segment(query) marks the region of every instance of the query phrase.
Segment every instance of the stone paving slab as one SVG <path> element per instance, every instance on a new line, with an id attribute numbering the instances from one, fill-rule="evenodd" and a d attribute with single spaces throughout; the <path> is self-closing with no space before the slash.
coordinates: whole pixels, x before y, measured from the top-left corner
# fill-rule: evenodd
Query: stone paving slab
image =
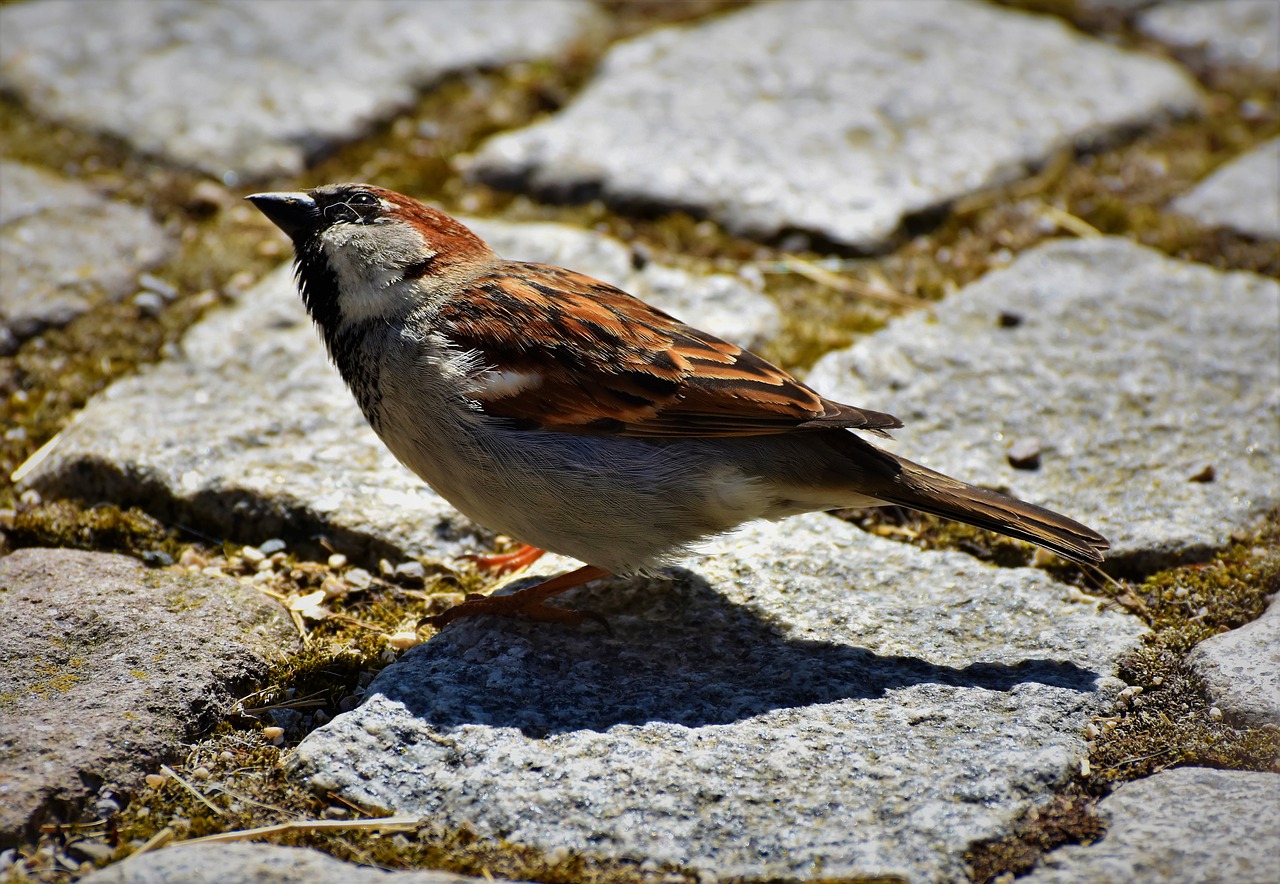
<path id="1" fill-rule="evenodd" d="M 18 94 L 40 114 L 123 138 L 138 149 L 224 178 L 225 182 L 301 172 L 308 156 L 360 135 L 412 102 L 418 91 L 450 73 L 552 56 L 586 34 L 599 13 L 586 0 L 435 0 L 425 3 L 414 0 L 271 0 L 214 0 L 195 4 L 178 0 L 120 0 L 84 3 L 79 0 L 45 0 L 0 8 L 0 85 Z"/>
<path id="2" fill-rule="evenodd" d="M 904 421 L 894 451 L 971 482 L 1003 489 L 1077 518 L 1112 539 L 1112 555 L 1140 568 L 1157 567 L 1223 547 L 1232 533 L 1280 503 L 1274 465 L 1280 461 L 1280 343 L 1275 332 L 1280 310 L 1280 283 L 1253 274 L 1221 272 L 1204 266 L 1176 261 L 1122 239 L 1056 240 L 1029 251 L 926 313 L 906 317 L 842 352 L 823 357 L 809 377 L 810 384 L 833 399 L 893 413 Z M 1034 437 L 1043 445 L 1042 466 L 1034 471 L 1013 469 L 1005 454 L 1010 443 Z M 1206 466 L 1213 466 L 1213 481 L 1201 481 Z"/>
<path id="3" fill-rule="evenodd" d="M 472 884 L 486 880 L 437 871 L 392 871 L 343 862 L 316 850 L 267 844 L 229 843 L 198 846 L 177 845 L 142 855 L 108 867 L 82 879 L 85 884 Z"/>
<path id="4" fill-rule="evenodd" d="M 1280 239 L 1280 137 L 1266 143 L 1224 165 L 1190 191 L 1174 200 L 1169 207 L 1174 211 L 1188 215 L 1209 226 L 1231 228 L 1254 237 Z"/>
<path id="5" fill-rule="evenodd" d="M 308 735 L 290 765 L 313 789 L 454 825 L 469 824 L 483 835 L 548 851 L 674 863 L 715 877 L 796 880 L 898 875 L 914 882 L 965 880 L 962 853 L 973 841 L 1006 833 L 1019 812 L 1043 799 L 1077 768 L 1085 750 L 1082 728 L 1115 697 L 1115 659 L 1140 641 L 1144 628 L 1130 615 L 1105 610 L 1034 570 L 990 567 L 960 553 L 930 553 L 875 537 L 823 514 L 811 514 L 776 523 L 755 523 L 715 543 L 664 579 L 616 579 L 566 595 L 564 604 L 605 614 L 613 633 L 484 618 L 454 623 L 377 676 L 362 705 Z"/>
<path id="6" fill-rule="evenodd" d="M 298 648 L 297 636 L 281 606 L 232 580 L 148 569 L 135 560 L 118 555 L 68 550 L 22 549 L 0 559 L 0 777 L 0 848 L 28 839 L 45 819 L 74 820 L 77 807 L 95 796 L 117 804 L 203 727 L 216 723 L 237 696 L 251 692 L 265 676 L 268 662 Z"/>
<path id="7" fill-rule="evenodd" d="M 1141 15 L 1136 23 L 1139 30 L 1172 46 L 1203 49 L 1209 60 L 1220 64 L 1242 64 L 1273 71 L 1280 70 L 1280 5 L 1273 0 L 1198 0 L 1198 2 L 1164 2 Z"/>
<path id="8" fill-rule="evenodd" d="M 1269 724 L 1280 726 L 1280 601 L 1273 600 L 1262 616 L 1249 624 L 1202 641 L 1188 656 L 1193 669 L 1204 681 L 1212 701 L 1231 721 L 1257 727 Z"/>
<path id="9" fill-rule="evenodd" d="M 24 164 L 0 160 L 0 327 L 0 355 L 13 350 L 21 341 L 47 327 L 63 325 L 102 301 L 120 298 L 136 289 L 138 274 L 160 263 L 175 250 L 174 240 L 144 211 L 126 204 L 110 201 L 84 186 Z"/>
<path id="10" fill-rule="evenodd" d="M 1108 829 L 1102 840 L 1088 846 L 1068 845 L 1046 855 L 1037 869 L 1019 881 L 1035 884 L 1196 884 L 1274 884 L 1280 852 L 1280 775 L 1274 773 L 1182 768 L 1164 771 L 1123 785 L 1099 804 L 1099 814 L 1108 821 Z"/>
<path id="11" fill-rule="evenodd" d="M 1169 62 L 1112 47 L 1075 33 L 1059 20 L 954 0 L 807 0 L 757 5 L 692 27 L 662 29 L 612 47 L 594 79 L 573 103 L 544 123 L 488 140 L 470 163 L 470 174 L 484 181 L 573 199 L 598 192 L 615 203 L 669 206 L 704 212 L 736 231 L 765 237 L 794 227 L 862 248 L 880 247 L 908 213 L 930 209 L 976 189 L 1011 180 L 1064 144 L 1083 143 L 1115 127 L 1142 123 L 1166 112 L 1189 112 L 1197 106 L 1197 89 L 1183 71 Z"/>
<path id="12" fill-rule="evenodd" d="M 372 432 L 326 356 L 285 265 L 246 294 L 235 308 L 217 312 L 187 332 L 177 356 L 116 384 L 94 399 L 22 479 L 45 494 L 143 506 L 156 515 L 253 543 L 270 537 L 324 534 L 346 554 L 407 555 L 454 555 L 477 548 L 476 528 L 394 459 Z M 698 277 L 654 263 L 636 271 L 624 245 L 597 234 L 555 225 L 517 225 L 476 221 L 475 228 L 511 258 L 538 261 L 567 260 L 575 269 L 604 278 L 702 327 L 751 344 L 774 334 L 779 321 L 776 306 L 755 288 L 738 278 L 721 275 Z"/>

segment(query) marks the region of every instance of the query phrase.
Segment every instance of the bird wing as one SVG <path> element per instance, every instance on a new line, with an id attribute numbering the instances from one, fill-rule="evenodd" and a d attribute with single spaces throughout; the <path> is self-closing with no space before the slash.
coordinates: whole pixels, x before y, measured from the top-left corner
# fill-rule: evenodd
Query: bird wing
<path id="1" fill-rule="evenodd" d="M 606 283 L 554 266 L 505 262 L 478 279 L 439 308 L 436 325 L 460 350 L 478 352 L 484 368 L 475 374 L 470 396 L 486 414 L 510 419 L 520 426 L 565 432 L 646 437 L 711 437 L 744 436 L 830 428 L 849 428 L 878 432 L 903 426 L 894 416 L 828 401 L 783 370 L 740 347 L 693 328 Z"/>

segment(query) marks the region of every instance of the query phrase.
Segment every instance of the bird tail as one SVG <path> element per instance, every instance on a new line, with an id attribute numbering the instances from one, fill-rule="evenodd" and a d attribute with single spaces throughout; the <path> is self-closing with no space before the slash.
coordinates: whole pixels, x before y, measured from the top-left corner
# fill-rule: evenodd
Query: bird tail
<path id="1" fill-rule="evenodd" d="M 1111 547 L 1109 541 L 1097 532 L 1063 515 L 1006 495 L 973 486 L 883 451 L 895 460 L 900 468 L 894 477 L 883 482 L 872 493 L 880 500 L 978 527 L 1035 544 L 1077 563 L 1096 564 L 1103 562 L 1103 552 Z"/>
<path id="2" fill-rule="evenodd" d="M 851 495 L 841 506 L 897 505 L 967 524 L 1038 545 L 1072 561 L 1083 564 L 1100 564 L 1110 544 L 1106 538 L 1081 523 L 1055 512 L 1000 493 L 973 486 L 881 449 L 852 433 L 837 431 L 822 436 L 837 454 L 834 469 L 841 473 Z"/>

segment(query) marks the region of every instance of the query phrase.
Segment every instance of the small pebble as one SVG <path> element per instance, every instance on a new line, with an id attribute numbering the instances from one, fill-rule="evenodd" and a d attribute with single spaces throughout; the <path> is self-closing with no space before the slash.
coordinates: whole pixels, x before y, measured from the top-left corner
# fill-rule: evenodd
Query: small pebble
<path id="1" fill-rule="evenodd" d="M 148 565 L 155 567 L 167 567 L 174 564 L 174 558 L 163 550 L 148 550 L 141 554 L 142 561 Z"/>
<path id="2" fill-rule="evenodd" d="M 191 208 L 208 212 L 217 211 L 232 203 L 230 195 L 225 189 L 210 181 L 205 180 L 198 183 L 193 187 L 188 197 L 188 203 Z"/>
<path id="3" fill-rule="evenodd" d="M 396 567 L 394 573 L 394 577 L 398 580 L 403 581 L 420 583 L 425 580 L 426 570 L 422 563 L 415 561 L 411 561 L 400 564 Z"/>
<path id="4" fill-rule="evenodd" d="M 163 784 L 167 779 L 166 775 L 158 774 L 148 774 L 145 778 L 146 784 L 152 788 L 156 788 Z"/>
<path id="5" fill-rule="evenodd" d="M 266 555 L 263 551 L 256 547 L 250 546 L 245 546 L 241 551 L 241 556 L 251 565 L 255 566 L 265 560 Z"/>
<path id="6" fill-rule="evenodd" d="M 422 643 L 422 640 L 415 631 L 401 631 L 386 635 L 387 643 L 393 648 L 397 650 L 405 650 L 416 646 Z"/>
<path id="7" fill-rule="evenodd" d="M 204 568 L 207 564 L 207 560 L 197 552 L 194 548 L 188 547 L 182 551 L 179 557 L 178 564 L 187 568 Z"/>
<path id="8" fill-rule="evenodd" d="M 179 295 L 178 289 L 170 283 L 150 273 L 142 273 L 138 278 L 139 285 L 147 291 L 158 295 L 166 301 L 174 301 Z"/>
<path id="9" fill-rule="evenodd" d="M 1216 707 L 1210 707 L 1209 716 L 1211 720 L 1217 722 L 1222 720 L 1224 716 L 1220 708 Z"/>
<path id="10" fill-rule="evenodd" d="M 277 538 L 273 538 L 259 545 L 260 551 L 265 555 L 270 556 L 287 549 L 285 542 Z"/>
<path id="11" fill-rule="evenodd" d="M 1011 311 L 1001 311 L 998 316 L 997 323 L 1000 328 L 1015 328 L 1020 326 L 1024 323 L 1024 319 L 1021 314 Z"/>
<path id="12" fill-rule="evenodd" d="M 270 726 L 262 728 L 262 733 L 263 737 L 274 744 L 277 744 L 283 741 L 284 729 L 278 726 Z"/>
<path id="13" fill-rule="evenodd" d="M 329 568 L 336 569 L 340 569 L 344 567 L 348 564 L 348 560 L 346 556 L 340 553 L 334 553 L 329 556 L 327 562 Z"/>
<path id="14" fill-rule="evenodd" d="M 226 576 L 221 568 L 214 565 L 210 565 L 202 569 L 201 573 L 207 576 L 216 577 L 221 577 Z"/>
<path id="15" fill-rule="evenodd" d="M 153 318 L 160 316 L 164 309 L 165 305 L 164 299 L 154 292 L 143 291 L 136 294 L 132 300 L 133 305 L 145 316 Z"/>
<path id="16" fill-rule="evenodd" d="M 380 575 L 385 578 L 388 578 L 394 575 L 395 571 L 395 566 L 392 565 L 389 560 L 384 558 L 379 560 L 378 569 Z"/>
<path id="17" fill-rule="evenodd" d="M 367 589 L 372 583 L 372 576 L 367 570 L 360 568 L 352 568 L 343 575 L 343 578 L 348 585 L 354 589 Z"/>
<path id="18" fill-rule="evenodd" d="M 1199 483 L 1210 483 L 1216 480 L 1216 472 L 1213 464 L 1208 464 L 1198 471 L 1189 477 L 1189 481 Z"/>
<path id="19" fill-rule="evenodd" d="M 210 778 L 211 774 L 207 767 L 201 766 L 192 771 L 192 775 L 195 779 L 206 780 Z"/>
<path id="20" fill-rule="evenodd" d="M 324 809 L 321 813 L 322 819 L 345 819 L 349 817 L 350 813 L 349 809 L 341 806 L 331 806 Z"/>
<path id="21" fill-rule="evenodd" d="M 349 586 L 340 579 L 332 576 L 324 579 L 320 587 L 324 594 L 325 600 L 331 600 L 342 596 L 346 594 Z"/>
<path id="22" fill-rule="evenodd" d="M 1027 470 L 1034 470 L 1039 469 L 1041 462 L 1042 447 L 1040 442 L 1037 438 L 1031 437 L 1014 441 L 1007 450 L 1007 458 L 1010 465 L 1016 469 Z"/>

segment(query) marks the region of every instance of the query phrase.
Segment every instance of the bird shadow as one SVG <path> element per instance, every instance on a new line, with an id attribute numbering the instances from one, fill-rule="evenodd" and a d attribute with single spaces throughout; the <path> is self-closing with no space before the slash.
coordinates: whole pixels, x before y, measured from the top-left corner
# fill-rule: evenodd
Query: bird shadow
<path id="1" fill-rule="evenodd" d="M 730 600 L 694 572 L 671 568 L 662 579 L 613 580 L 572 594 L 571 607 L 598 611 L 609 619 L 613 632 L 489 617 L 459 620 L 385 670 L 368 689 L 403 705 L 408 712 L 427 724 L 443 728 L 467 725 L 516 728 L 534 739 L 567 732 L 662 722 L 693 728 L 738 722 L 770 711 L 844 701 L 882 698 L 893 691 L 923 684 L 1006 693 L 1026 684 L 1050 691 L 1093 693 L 1100 674 L 1069 661 L 1027 657 L 1014 663 L 974 662 L 963 666 L 939 665 L 917 657 L 885 655 L 852 644 L 794 637 L 766 614 Z"/>

